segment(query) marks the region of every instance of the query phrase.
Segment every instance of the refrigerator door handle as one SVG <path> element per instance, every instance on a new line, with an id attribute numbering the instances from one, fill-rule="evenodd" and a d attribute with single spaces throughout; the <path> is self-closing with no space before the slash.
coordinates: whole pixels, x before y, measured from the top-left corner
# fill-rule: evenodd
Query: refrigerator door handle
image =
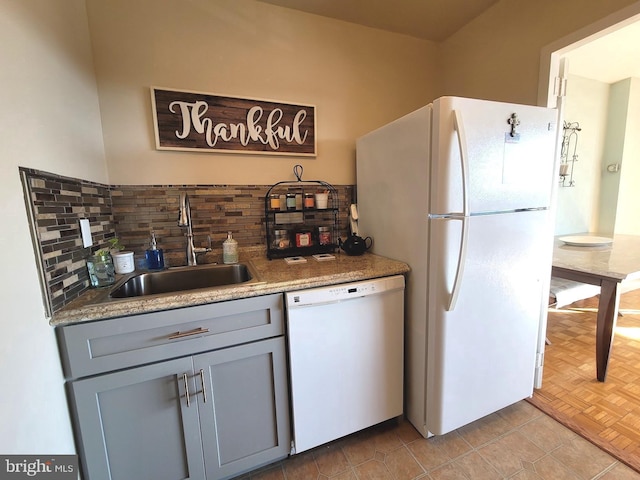
<path id="1" fill-rule="evenodd" d="M 458 262 L 455 276 L 452 291 L 446 311 L 453 311 L 455 308 L 460 289 L 466 261 L 469 219 L 469 216 L 455 217 L 450 217 L 451 220 L 460 220 L 462 224 L 460 247 L 458 255 Z"/>
<path id="2" fill-rule="evenodd" d="M 454 120 L 454 130 L 456 131 L 460 155 L 462 176 L 462 191 L 463 211 L 462 213 L 466 218 L 469 214 L 468 192 L 467 192 L 469 181 L 468 156 L 466 135 L 461 112 L 458 110 L 453 110 Z"/>

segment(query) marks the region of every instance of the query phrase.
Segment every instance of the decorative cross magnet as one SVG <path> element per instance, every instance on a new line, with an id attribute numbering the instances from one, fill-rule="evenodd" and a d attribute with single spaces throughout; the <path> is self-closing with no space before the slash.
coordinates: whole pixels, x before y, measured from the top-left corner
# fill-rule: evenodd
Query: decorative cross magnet
<path id="1" fill-rule="evenodd" d="M 513 113 L 510 117 L 507 122 L 511 127 L 510 137 L 514 137 L 517 135 L 516 128 L 520 123 L 520 121 L 516 113 Z"/>

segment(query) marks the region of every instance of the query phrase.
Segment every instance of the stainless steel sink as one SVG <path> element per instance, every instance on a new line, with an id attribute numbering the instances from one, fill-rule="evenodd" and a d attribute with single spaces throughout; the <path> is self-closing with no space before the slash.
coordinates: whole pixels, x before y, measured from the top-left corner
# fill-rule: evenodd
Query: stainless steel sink
<path id="1" fill-rule="evenodd" d="M 135 275 L 122 281 L 114 286 L 110 293 L 110 298 L 126 298 L 160 294 L 165 294 L 182 291 L 218 287 L 223 287 L 241 284 L 249 284 L 260 283 L 250 264 L 216 265 L 207 265 L 171 268 L 167 270 L 155 272 L 147 272 Z"/>

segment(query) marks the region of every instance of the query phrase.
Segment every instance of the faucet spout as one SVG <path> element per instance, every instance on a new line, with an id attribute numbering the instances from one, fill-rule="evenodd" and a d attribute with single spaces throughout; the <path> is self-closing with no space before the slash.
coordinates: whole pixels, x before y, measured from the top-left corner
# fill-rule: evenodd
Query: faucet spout
<path id="1" fill-rule="evenodd" d="M 190 229 L 191 223 L 191 217 L 189 200 L 188 195 L 184 192 L 180 193 L 179 213 L 178 222 L 178 226 L 183 227 L 189 227 Z"/>
<path id="2" fill-rule="evenodd" d="M 193 235 L 190 204 L 188 194 L 183 191 L 180 195 L 180 200 L 178 222 L 178 226 L 188 229 L 185 235 L 187 239 L 186 250 L 186 259 L 188 267 L 197 265 L 197 253 L 205 253 L 212 250 L 209 248 L 195 248 L 193 241 Z"/>

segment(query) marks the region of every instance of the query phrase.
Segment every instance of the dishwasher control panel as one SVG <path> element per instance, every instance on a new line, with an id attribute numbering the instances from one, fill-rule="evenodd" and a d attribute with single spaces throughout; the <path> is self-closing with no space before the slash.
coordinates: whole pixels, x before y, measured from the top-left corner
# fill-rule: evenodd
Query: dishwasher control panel
<path id="1" fill-rule="evenodd" d="M 288 307 L 307 306 L 347 300 L 351 298 L 356 298 L 404 288 L 404 278 L 401 274 L 396 276 L 379 278 L 372 280 L 321 287 L 286 293 L 286 302 Z"/>

